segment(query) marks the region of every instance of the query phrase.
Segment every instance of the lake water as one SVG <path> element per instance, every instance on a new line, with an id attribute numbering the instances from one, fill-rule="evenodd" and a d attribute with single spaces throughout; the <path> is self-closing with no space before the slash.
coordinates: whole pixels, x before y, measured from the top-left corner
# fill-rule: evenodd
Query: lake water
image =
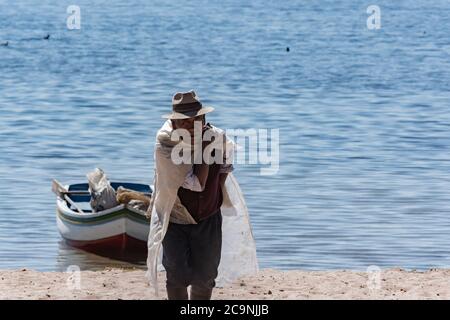
<path id="1" fill-rule="evenodd" d="M 255 128 L 280 129 L 280 170 L 275 176 L 261 176 L 260 166 L 240 165 L 234 170 L 247 200 L 261 268 L 289 269 L 365 269 L 370 265 L 411 268 L 450 267 L 450 3 L 446 1 L 375 1 L 381 9 L 381 30 L 368 30 L 367 25 L 367 1 L 198 1 L 194 4 L 183 1 L 155 1 L 131 0 L 124 4 L 115 1 L 19 1 L 0 1 L 0 44 L 9 40 L 9 46 L 0 46 L 0 268 L 34 268 L 40 270 L 61 270 L 70 264 L 78 264 L 84 269 L 94 269 L 121 263 L 72 249 L 62 243 L 55 223 L 55 197 L 50 190 L 52 177 L 66 183 L 86 181 L 85 174 L 97 167 L 103 168 L 112 180 L 153 183 L 153 137 L 162 123 L 161 114 L 169 112 L 173 92 L 195 89 L 205 104 L 215 106 L 216 111 L 207 118 L 221 128 Z M 81 9 L 81 30 L 68 30 L 66 7 L 76 3 Z M 41 40 L 48 32 L 50 40 Z"/>

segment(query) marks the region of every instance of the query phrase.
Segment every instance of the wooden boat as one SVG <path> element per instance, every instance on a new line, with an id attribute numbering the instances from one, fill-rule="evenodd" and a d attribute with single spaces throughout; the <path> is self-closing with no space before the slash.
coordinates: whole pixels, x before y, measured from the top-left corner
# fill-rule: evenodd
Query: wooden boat
<path id="1" fill-rule="evenodd" d="M 57 205 L 56 216 L 58 229 L 61 235 L 69 245 L 78 248 L 107 257 L 129 261 L 144 261 L 147 254 L 147 242 L 150 222 L 144 212 L 127 205 L 122 204 L 109 209 L 97 212 L 93 212 L 90 205 L 90 196 L 88 183 L 82 183 L 65 186 L 54 180 L 51 188 L 57 195 Z M 151 195 L 152 190 L 149 185 L 132 183 L 111 182 L 111 186 L 116 190 L 119 186 L 136 191 Z"/>

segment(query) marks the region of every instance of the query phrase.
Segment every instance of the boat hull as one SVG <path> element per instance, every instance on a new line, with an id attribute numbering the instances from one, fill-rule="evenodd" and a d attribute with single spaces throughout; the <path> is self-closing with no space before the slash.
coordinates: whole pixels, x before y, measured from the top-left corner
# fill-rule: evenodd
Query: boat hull
<path id="1" fill-rule="evenodd" d="M 145 261 L 147 254 L 147 243 L 144 241 L 136 239 L 126 234 L 123 234 L 97 240 L 82 241 L 78 240 L 64 239 L 69 246 L 102 256 L 119 260 L 123 260 L 131 262 L 140 262 Z"/>
<path id="2" fill-rule="evenodd" d="M 89 213 L 81 214 L 70 209 L 65 201 L 61 199 L 57 199 L 57 213 L 56 217 L 58 229 L 61 235 L 69 245 L 93 253 L 111 258 L 129 261 L 137 260 L 141 261 L 146 258 L 147 252 L 147 242 L 149 230 L 149 221 L 143 214 L 121 205 L 111 209 L 95 213 Z"/>

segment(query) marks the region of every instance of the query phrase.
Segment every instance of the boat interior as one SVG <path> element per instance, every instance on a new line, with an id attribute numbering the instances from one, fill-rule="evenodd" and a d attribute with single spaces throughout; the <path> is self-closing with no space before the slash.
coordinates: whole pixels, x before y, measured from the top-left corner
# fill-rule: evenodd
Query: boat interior
<path id="1" fill-rule="evenodd" d="M 92 209 L 90 203 L 91 196 L 89 192 L 89 187 L 88 183 L 82 183 L 78 184 L 73 184 L 69 186 L 69 192 L 68 197 L 74 202 L 75 202 L 77 207 L 86 213 L 91 213 Z M 124 188 L 144 193 L 151 194 L 152 190 L 149 185 L 134 183 L 110 182 L 111 186 L 116 190 L 121 186 Z M 76 211 L 75 207 L 66 201 L 69 208 L 72 210 Z M 75 193 L 69 193 L 73 191 Z"/>

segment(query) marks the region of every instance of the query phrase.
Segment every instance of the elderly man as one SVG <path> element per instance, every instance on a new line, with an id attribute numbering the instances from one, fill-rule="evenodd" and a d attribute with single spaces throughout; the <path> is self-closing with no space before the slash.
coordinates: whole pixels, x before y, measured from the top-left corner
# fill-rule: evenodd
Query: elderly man
<path id="1" fill-rule="evenodd" d="M 222 217 L 220 209 L 223 201 L 222 189 L 228 173 L 232 171 L 232 165 L 223 162 L 207 164 L 202 156 L 201 163 L 192 164 L 192 169 L 188 171 L 181 186 L 177 192 L 177 200 L 172 210 L 171 218 L 163 242 L 163 258 L 162 263 L 165 268 L 167 277 L 166 286 L 168 299 L 188 299 L 188 286 L 191 286 L 190 299 L 210 300 L 218 272 L 218 268 L 221 256 L 222 238 Z M 199 134 L 203 135 L 213 127 L 205 122 L 205 114 L 213 111 L 213 107 L 203 107 L 195 92 L 191 91 L 183 93 L 175 93 L 172 102 L 173 112 L 164 117 L 169 119 L 172 130 L 182 129 L 189 133 L 191 138 L 189 142 L 192 146 L 196 143 L 195 130 L 195 123 L 202 128 Z M 187 211 L 188 219 L 175 219 L 180 215 L 179 211 Z M 201 147 L 202 151 L 210 144 L 202 139 Z"/>

